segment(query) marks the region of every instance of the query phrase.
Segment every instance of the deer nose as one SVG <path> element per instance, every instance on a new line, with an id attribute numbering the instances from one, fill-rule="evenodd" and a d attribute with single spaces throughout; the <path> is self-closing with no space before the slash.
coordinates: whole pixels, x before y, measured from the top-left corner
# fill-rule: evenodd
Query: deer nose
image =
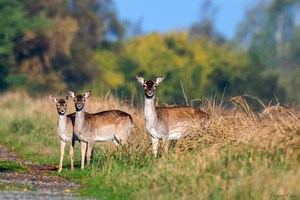
<path id="1" fill-rule="evenodd" d="M 147 91 L 147 95 L 150 96 L 154 95 L 153 94 L 153 91 L 149 90 L 151 91 Z"/>
<path id="2" fill-rule="evenodd" d="M 61 108 L 59 109 L 59 113 L 64 114 L 66 112 L 65 109 Z"/>

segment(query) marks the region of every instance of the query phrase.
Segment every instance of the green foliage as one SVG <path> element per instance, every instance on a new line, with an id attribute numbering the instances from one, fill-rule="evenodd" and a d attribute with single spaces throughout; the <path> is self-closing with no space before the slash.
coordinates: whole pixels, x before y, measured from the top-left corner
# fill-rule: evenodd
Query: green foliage
<path id="1" fill-rule="evenodd" d="M 1 29 L 0 30 L 0 90 L 3 90 L 13 82 L 7 82 L 6 78 L 11 72 L 10 68 L 15 67 L 15 61 L 13 56 L 13 50 L 16 44 L 21 41 L 18 40 L 28 31 L 33 31 L 37 30 L 46 26 L 46 21 L 42 18 L 31 18 L 27 17 L 27 12 L 24 5 L 24 2 L 19 0 L 9 0 L 11 1 L 4 0 L 0 0 L 0 13 L 1 11 L 0 25 Z"/>
<path id="2" fill-rule="evenodd" d="M 0 164 L 0 171 L 2 172 L 4 171 L 19 172 L 27 171 L 28 170 L 27 167 L 24 166 L 20 164 L 14 162 L 8 161 L 2 161 L 1 159 Z"/>
<path id="3" fill-rule="evenodd" d="M 248 56 L 251 61 L 251 67 L 257 68 L 255 75 L 261 70 L 264 74 L 259 76 L 265 76 L 265 81 L 261 82 L 267 87 L 264 92 L 265 96 L 269 96 L 270 91 L 274 92 L 277 97 L 281 100 L 289 99 L 289 101 L 299 101 L 299 94 L 294 92 L 299 86 L 295 81 L 294 75 L 298 74 L 299 63 L 298 44 L 300 40 L 299 35 L 299 26 L 297 13 L 299 13 L 299 1 L 293 0 L 274 0 L 272 1 L 258 1 L 257 5 L 247 11 L 245 20 L 241 24 L 237 33 L 237 39 L 245 45 L 248 49 Z"/>
<path id="4" fill-rule="evenodd" d="M 158 90 L 158 97 L 164 102 L 184 104 L 185 100 L 184 93 L 190 100 L 197 99 L 200 97 L 214 95 L 221 95 L 225 92 L 228 96 L 244 94 L 258 95 L 268 100 L 272 98 L 277 87 L 277 79 L 271 79 L 266 76 L 260 75 L 260 69 L 253 68 L 245 52 L 236 50 L 231 44 L 217 45 L 204 37 L 200 37 L 190 40 L 187 33 L 170 33 L 165 35 L 161 35 L 156 33 L 130 39 L 123 47 L 122 51 L 113 53 L 115 52 L 104 50 L 99 50 L 96 55 L 95 61 L 102 71 L 100 80 L 95 81 L 92 86 L 98 94 L 104 94 L 104 90 L 112 89 L 122 91 L 122 96 L 130 97 L 133 91 L 138 91 L 138 96 L 142 96 L 140 85 L 136 84 L 135 75 L 141 75 L 148 79 L 152 79 L 162 75 L 166 77 L 164 83 Z M 266 84 L 271 87 L 267 91 L 256 85 Z M 251 81 L 252 77 L 256 81 Z"/>
<path id="5" fill-rule="evenodd" d="M 0 10 L 3 15 L 0 21 L 0 55 L 1 59 L 0 82 L 0 90 L 5 89 L 8 85 L 12 88 L 20 88 L 25 89 L 33 93 L 53 91 L 64 92 L 69 88 L 84 88 L 85 84 L 96 77 L 98 72 L 93 65 L 93 59 L 94 50 L 100 46 L 106 34 L 109 34 L 119 40 L 123 37 L 124 31 L 123 25 L 119 22 L 111 1 L 99 1 L 87 0 L 78 2 L 76 1 L 46 1 L 40 0 L 34 1 L 30 0 L 26 1 L 14 0 L 8 1 L 2 0 L 0 3 Z"/>
<path id="6" fill-rule="evenodd" d="M 0 21 L 0 90 L 8 88 L 27 90 L 33 94 L 44 92 L 51 92 L 64 93 L 70 89 L 79 91 L 87 88 L 97 95 L 105 95 L 109 91 L 123 98 L 142 99 L 141 87 L 135 81 L 135 75 L 141 75 L 148 79 L 152 79 L 162 75 L 166 77 L 164 84 L 158 89 L 158 96 L 162 102 L 181 104 L 190 103 L 186 100 L 197 100 L 201 97 L 216 96 L 252 95 L 260 97 L 264 101 L 268 102 L 276 96 L 282 102 L 289 100 L 297 101 L 299 94 L 294 92 L 299 86 L 298 79 L 299 55 L 299 26 L 296 22 L 296 12 L 299 7 L 298 1 L 270 1 L 266 3 L 261 3 L 246 13 L 246 19 L 241 25 L 237 35 L 238 44 L 244 44 L 247 49 L 242 49 L 237 45 L 225 40 L 214 28 L 214 19 L 215 7 L 208 1 L 204 1 L 201 11 L 202 15 L 199 22 L 193 24 L 189 32 L 172 32 L 164 34 L 154 33 L 135 37 L 124 40 L 126 30 L 124 25 L 119 20 L 112 1 L 96 1 L 92 0 L 74 1 L 13 0 L 9 1 L 0 0 L 0 11 L 4 14 Z"/>
<path id="7" fill-rule="evenodd" d="M 0 20 L 0 28 L 1 26 L 0 35 L 0 55 L 5 54 L 5 55 L 13 53 L 12 52 L 13 44 L 13 40 L 20 36 L 21 36 L 26 33 L 26 31 L 30 30 L 34 30 L 41 27 L 44 27 L 41 20 L 36 18 L 27 18 L 27 13 L 25 9 L 23 1 L 17 0 L 11 0 L 9 1 L 5 0 L 1 0 L 0 2 L 1 14 L 2 16 Z"/>

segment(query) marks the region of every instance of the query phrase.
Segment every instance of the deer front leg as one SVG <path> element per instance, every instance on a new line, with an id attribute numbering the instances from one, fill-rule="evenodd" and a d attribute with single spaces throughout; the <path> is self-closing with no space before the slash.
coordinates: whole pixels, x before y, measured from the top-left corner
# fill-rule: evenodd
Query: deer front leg
<path id="1" fill-rule="evenodd" d="M 73 158 L 74 154 L 74 149 L 75 141 L 73 138 L 70 143 L 70 153 L 69 151 L 70 155 L 71 166 L 71 170 L 74 170 L 74 162 Z"/>
<path id="2" fill-rule="evenodd" d="M 153 152 L 154 156 L 157 157 L 158 147 L 158 143 L 159 139 L 153 138 L 151 138 L 152 142 Z"/>
<path id="3" fill-rule="evenodd" d="M 90 162 L 93 149 L 94 143 L 94 141 L 88 141 L 87 156 L 87 166 L 89 166 Z"/>
<path id="4" fill-rule="evenodd" d="M 86 153 L 87 143 L 83 141 L 80 141 L 81 151 L 81 169 L 84 169 L 85 157 Z"/>
<path id="5" fill-rule="evenodd" d="M 60 160 L 58 169 L 58 173 L 60 173 L 62 170 L 63 159 L 65 146 L 65 142 L 61 140 L 60 149 Z"/>

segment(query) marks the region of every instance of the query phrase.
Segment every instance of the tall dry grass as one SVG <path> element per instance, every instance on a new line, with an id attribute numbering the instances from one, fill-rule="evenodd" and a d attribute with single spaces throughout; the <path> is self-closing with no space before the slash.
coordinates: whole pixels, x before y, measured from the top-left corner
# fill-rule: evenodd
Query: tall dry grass
<path id="1" fill-rule="evenodd" d="M 150 140 L 145 130 L 143 112 L 141 108 L 134 107 L 132 102 L 121 100 L 111 95 L 103 97 L 91 97 L 87 101 L 85 111 L 92 113 L 110 109 L 120 109 L 132 115 L 134 123 L 128 147 L 125 151 L 118 149 L 111 143 L 96 143 L 94 161 L 87 176 L 85 172 L 66 173 L 67 177 L 81 177 L 76 181 L 82 181 L 86 187 L 85 194 L 98 197 L 104 194 L 127 194 L 119 198 L 137 199 L 141 198 L 152 199 L 254 199 L 269 199 L 281 195 L 300 195 L 300 147 L 300 114 L 299 110 L 278 105 L 273 106 L 264 104 L 257 99 L 257 104 L 261 107 L 257 113 L 249 104 L 245 97 L 240 96 L 218 102 L 214 99 L 208 99 L 202 102 L 201 108 L 210 114 L 210 121 L 207 127 L 199 126 L 182 139 L 172 144 L 168 154 L 156 159 L 152 156 Z M 59 139 L 56 133 L 55 127 L 57 116 L 55 105 L 47 97 L 35 98 L 23 93 L 7 93 L 1 95 L 0 102 L 1 111 L 0 116 L 0 128 L 1 142 L 13 147 L 26 158 L 44 162 L 58 163 L 59 155 Z M 74 112 L 74 105 L 71 99 L 68 105 L 68 113 Z M 77 164 L 79 161 L 79 152 L 77 147 Z"/>
<path id="2" fill-rule="evenodd" d="M 251 108 L 244 97 L 238 96 L 230 99 L 226 102 L 224 101 L 217 104 L 215 100 L 208 99 L 203 104 L 202 109 L 206 111 L 210 114 L 210 120 L 208 128 L 200 127 L 180 142 L 184 148 L 188 148 L 192 146 L 204 144 L 218 149 L 228 145 L 239 145 L 237 144 L 253 145 L 257 148 L 266 150 L 276 148 L 286 152 L 300 145 L 300 112 L 295 108 L 289 108 L 278 105 L 271 106 L 271 105 L 266 106 L 258 100 L 261 107 L 260 112 L 253 112 Z"/>

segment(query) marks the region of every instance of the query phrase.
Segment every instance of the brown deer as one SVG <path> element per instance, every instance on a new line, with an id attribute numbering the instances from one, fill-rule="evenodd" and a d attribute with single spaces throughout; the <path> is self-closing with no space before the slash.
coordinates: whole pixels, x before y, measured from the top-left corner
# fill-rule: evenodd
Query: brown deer
<path id="1" fill-rule="evenodd" d="M 86 159 L 87 157 L 87 165 L 89 165 L 94 144 L 94 142 L 103 141 L 113 141 L 117 146 L 120 142 L 123 146 L 126 144 L 129 136 L 132 125 L 132 119 L 131 115 L 125 112 L 118 110 L 109 110 L 91 114 L 84 111 L 85 102 L 87 98 L 91 95 L 90 91 L 83 94 L 79 94 L 75 95 L 74 92 L 70 91 L 69 94 L 74 100 L 75 107 L 76 111 L 74 128 L 74 132 L 77 137 L 82 141 L 87 142 L 87 146 L 88 144 Z"/>
<path id="2" fill-rule="evenodd" d="M 59 136 L 60 140 L 60 160 L 58 170 L 58 172 L 61 172 L 62 168 L 63 160 L 65 145 L 68 142 L 70 142 L 70 154 L 71 166 L 71 170 L 74 170 L 74 164 L 73 160 L 74 150 L 75 141 L 79 139 L 73 134 L 73 126 L 75 119 L 75 113 L 70 114 L 66 116 L 67 108 L 68 97 L 67 95 L 65 99 L 62 98 L 58 99 L 57 98 L 50 95 L 49 98 L 52 102 L 56 103 L 56 106 L 59 117 L 57 123 L 57 132 Z"/>
<path id="3" fill-rule="evenodd" d="M 156 107 L 155 102 L 156 88 L 161 84 L 164 79 L 163 75 L 159 77 L 155 80 L 151 80 L 145 81 L 143 77 L 136 76 L 137 81 L 142 85 L 144 92 L 145 99 L 144 112 L 146 129 L 152 140 L 153 152 L 156 158 L 158 149 L 158 141 L 162 139 L 165 152 L 168 151 L 169 140 L 177 140 L 184 136 L 193 125 L 201 124 L 208 121 L 209 115 L 205 112 L 197 108 L 189 106 L 167 107 Z"/>

